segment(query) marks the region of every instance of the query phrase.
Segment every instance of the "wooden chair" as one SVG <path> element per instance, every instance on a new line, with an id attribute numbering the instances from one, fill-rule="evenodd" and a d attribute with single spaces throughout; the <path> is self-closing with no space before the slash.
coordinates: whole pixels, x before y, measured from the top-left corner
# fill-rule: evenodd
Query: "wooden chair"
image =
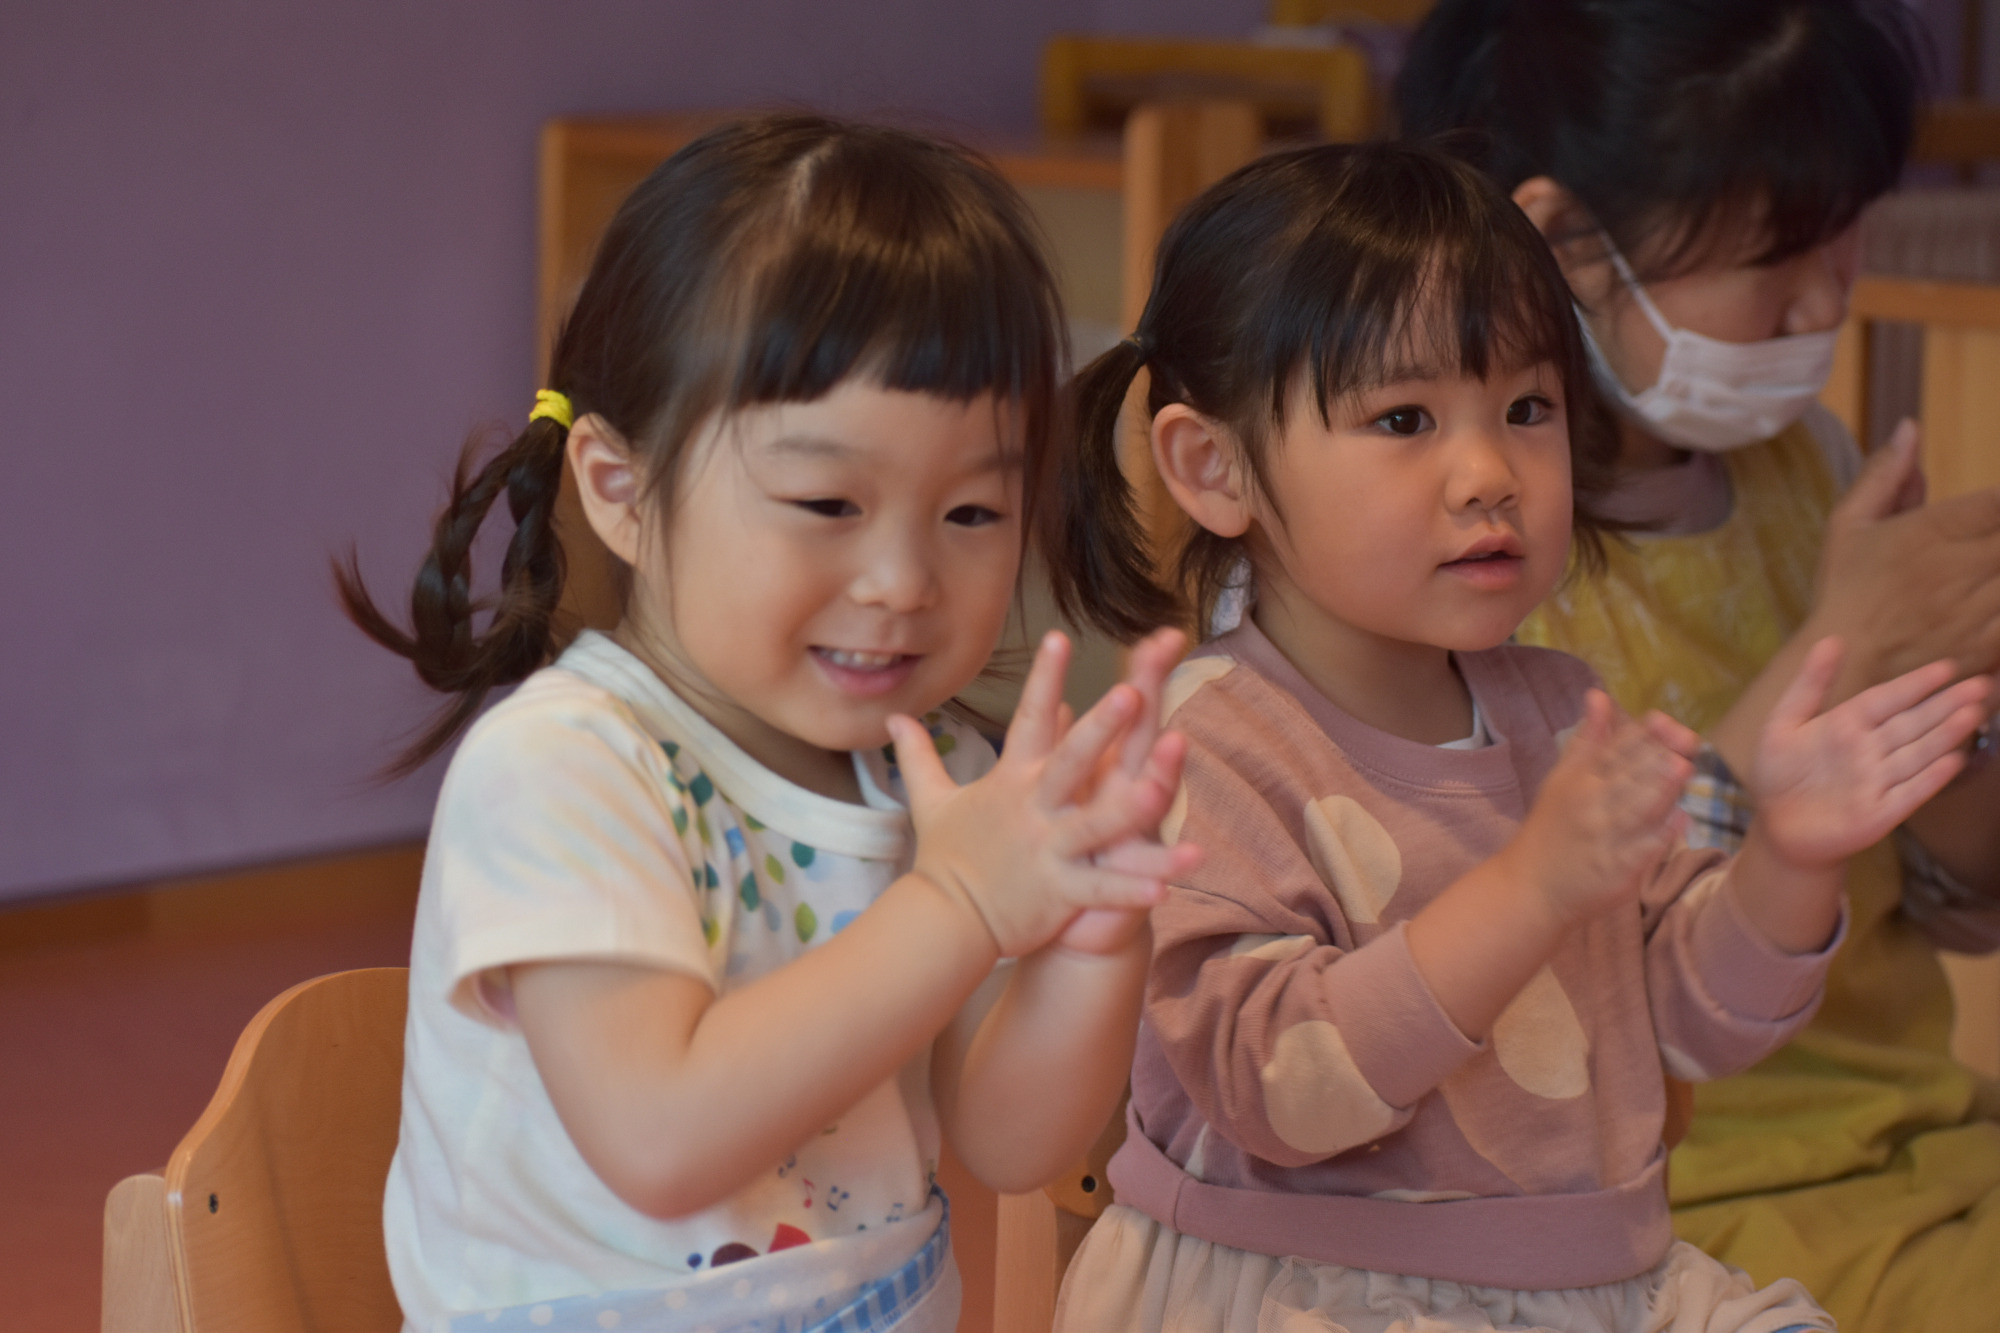
<path id="1" fill-rule="evenodd" d="M 1043 49 L 1039 116 L 1045 133 L 1058 138 L 1078 136 L 1093 128 L 1115 129 L 1134 107 L 1148 102 L 1204 98 L 1248 100 L 1272 123 L 1342 142 L 1366 138 L 1376 128 L 1380 98 L 1364 53 L 1351 46 L 1279 45 L 1260 42 L 1066 34 L 1051 38 Z"/>
<path id="2" fill-rule="evenodd" d="M 241 1034 L 209 1106 L 176 1148 L 164 1173 L 130 1176 L 112 1189 L 106 1205 L 102 1329 L 110 1333 L 395 1333 L 403 1320 L 390 1283 L 382 1237 L 383 1190 L 398 1134 L 407 969 L 381 967 L 333 974 L 294 986 L 267 1004 Z"/>

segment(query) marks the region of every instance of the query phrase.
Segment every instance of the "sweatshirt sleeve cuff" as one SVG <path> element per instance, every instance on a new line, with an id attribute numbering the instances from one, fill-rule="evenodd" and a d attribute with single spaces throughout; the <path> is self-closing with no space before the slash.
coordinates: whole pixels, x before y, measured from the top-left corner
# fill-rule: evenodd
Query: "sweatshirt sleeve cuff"
<path id="1" fill-rule="evenodd" d="M 1330 974 L 1338 979 L 1332 1007 L 1337 1024 L 1349 1042 L 1357 1067 L 1380 1096 L 1393 1107 L 1409 1107 L 1486 1045 L 1467 1038 L 1449 1017 L 1422 976 L 1409 950 L 1405 925 L 1400 923 L 1349 955 Z"/>
<path id="2" fill-rule="evenodd" d="M 1748 918 L 1728 885 L 1728 868 L 1712 871 L 1706 895 L 1709 899 L 1694 924 L 1691 943 L 1709 994 L 1726 1011 L 1750 1019 L 1769 1022 L 1789 1018 L 1813 1004 L 1820 995 L 1830 960 L 1846 938 L 1849 927 L 1849 908 L 1843 895 L 1834 932 L 1825 946 L 1803 955 L 1786 952 L 1762 934 Z"/>

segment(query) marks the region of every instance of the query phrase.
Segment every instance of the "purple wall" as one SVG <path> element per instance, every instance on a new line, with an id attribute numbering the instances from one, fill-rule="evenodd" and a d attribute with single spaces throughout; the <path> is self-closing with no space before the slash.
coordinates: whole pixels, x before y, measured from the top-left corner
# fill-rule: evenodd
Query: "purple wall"
<path id="1" fill-rule="evenodd" d="M 0 740 L 0 898 L 193 872 L 420 835 L 437 775 L 382 788 L 366 778 L 426 702 L 402 665 L 364 642 L 332 609 L 325 560 L 352 539 L 382 590 L 404 586 L 456 446 L 470 424 L 524 413 L 532 380 L 533 166 L 537 127 L 552 114 L 798 100 L 851 111 L 913 111 L 973 130 L 1028 128 L 1040 41 L 1063 27 L 1239 32 L 1257 21 L 1256 0 L 1097 0 L 1103 14 L 1055 0 L 703 0 L 699 3 L 351 0 L 341 5 L 14 1 L 0 29 L 0 400 L 8 430 L 0 492 L 0 610 L 6 622 Z"/>

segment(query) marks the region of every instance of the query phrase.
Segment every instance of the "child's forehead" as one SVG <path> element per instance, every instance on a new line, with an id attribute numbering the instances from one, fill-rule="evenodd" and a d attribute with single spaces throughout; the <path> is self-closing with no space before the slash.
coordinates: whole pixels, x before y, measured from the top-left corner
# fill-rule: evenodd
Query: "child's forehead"
<path id="1" fill-rule="evenodd" d="M 921 462 L 949 466 L 958 471 L 1008 470 L 1020 465 L 1022 434 L 1018 404 L 988 392 L 961 399 L 924 392 L 891 389 L 866 381 L 848 380 L 818 399 L 749 404 L 719 413 L 716 434 L 748 454 L 772 463 L 837 466 L 905 466 Z"/>

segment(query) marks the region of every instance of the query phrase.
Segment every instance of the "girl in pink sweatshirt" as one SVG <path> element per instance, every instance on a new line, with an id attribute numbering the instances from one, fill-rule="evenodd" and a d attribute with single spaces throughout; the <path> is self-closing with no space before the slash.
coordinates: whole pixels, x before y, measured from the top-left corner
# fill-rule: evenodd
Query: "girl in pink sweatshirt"
<path id="1" fill-rule="evenodd" d="M 1620 717 L 1579 660 L 1508 643 L 1519 622 L 1604 538 L 1592 512 L 1613 437 L 1591 413 L 1587 365 L 1569 295 L 1547 247 L 1523 215 L 1473 169 L 1427 148 L 1368 145 L 1278 153 L 1238 172 L 1193 202 L 1168 231 L 1138 333 L 1083 371 L 1076 386 L 1083 439 L 1054 506 L 1059 594 L 1071 611 L 1129 639 L 1158 623 L 1194 621 L 1220 631 L 1171 678 L 1165 703 L 1189 744 L 1183 788 L 1164 829 L 1207 850 L 1160 905 L 1126 1141 L 1109 1170 L 1116 1197 L 1071 1266 L 1056 1321 L 1062 1330 L 1581 1330 L 1590 1333 L 1763 1333 L 1834 1326 L 1795 1282 L 1762 1288 L 1671 1235 L 1663 1176 L 1664 1073 L 1695 1081 L 1744 1068 L 1809 1018 L 1843 928 L 1842 865 L 1956 775 L 1989 687 L 1937 662 L 1822 713 L 1840 644 L 1818 644 L 1765 729 L 1750 784 L 1759 813 L 1737 857 L 1687 848 L 1675 807 L 1700 741 L 1665 716 Z M 1144 367 L 1151 456 L 1179 513 L 1176 544 L 1156 560 L 1116 460 L 1118 407 Z"/>

